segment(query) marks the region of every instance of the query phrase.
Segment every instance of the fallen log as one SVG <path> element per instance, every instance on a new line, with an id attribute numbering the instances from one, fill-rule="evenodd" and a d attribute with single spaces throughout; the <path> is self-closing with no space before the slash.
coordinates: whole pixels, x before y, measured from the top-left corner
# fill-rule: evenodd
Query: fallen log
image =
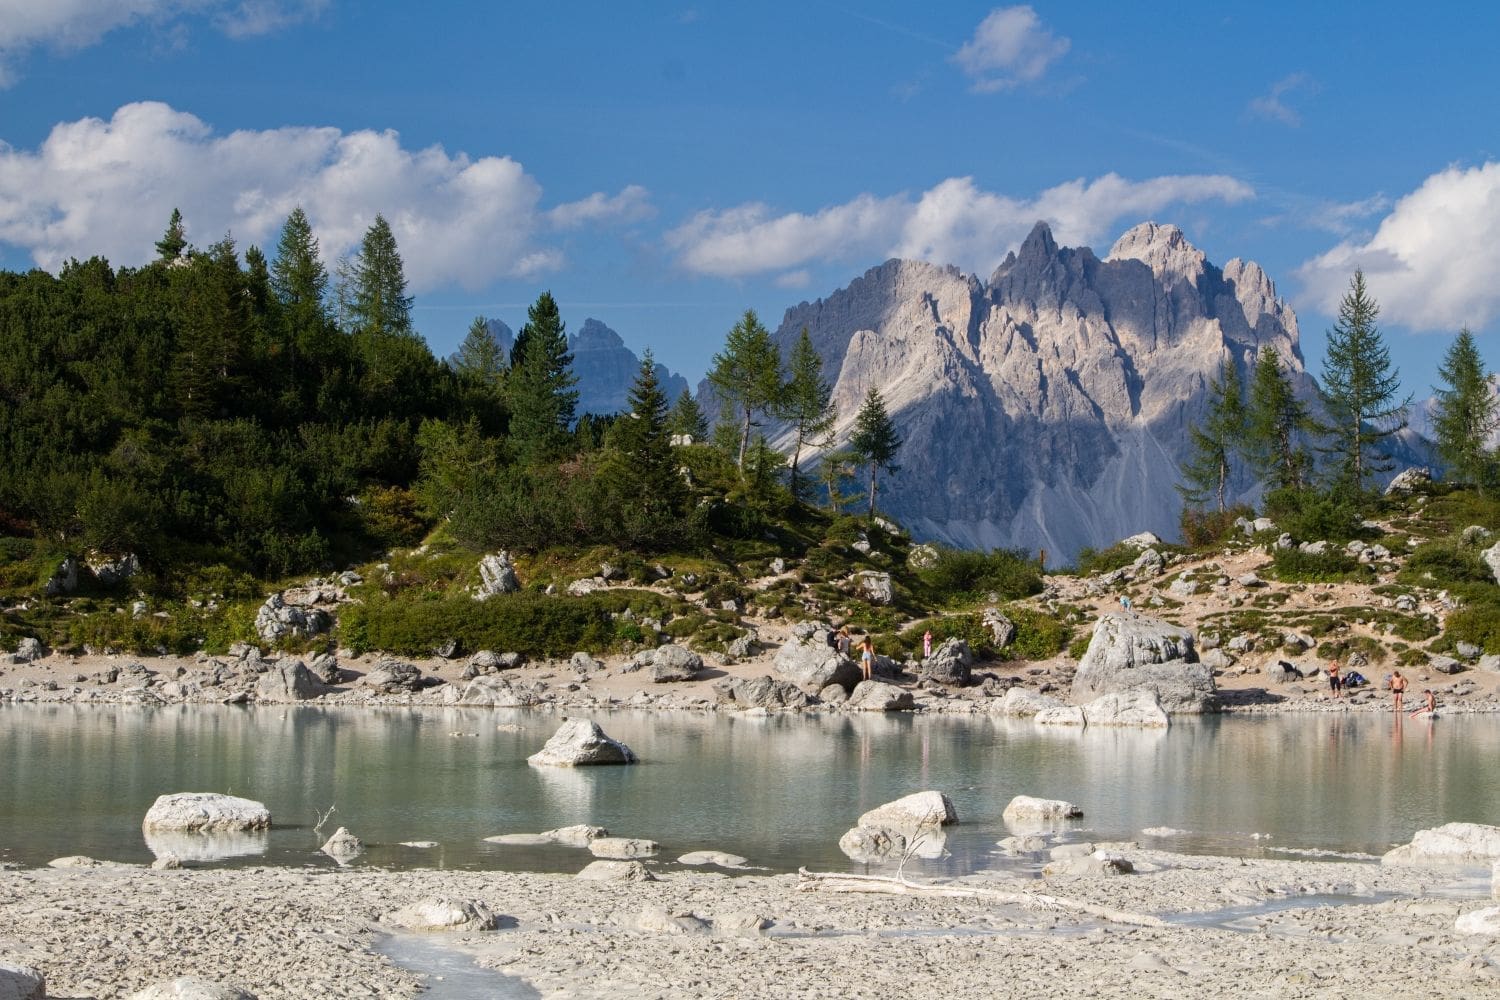
<path id="1" fill-rule="evenodd" d="M 974 886 L 947 884 L 918 883 L 901 876 L 893 877 L 844 873 L 814 872 L 799 867 L 799 891 L 823 889 L 836 892 L 861 892 L 933 897 L 984 899 L 1034 910 L 1060 910 L 1083 914 L 1111 922 L 1144 927 L 1161 927 L 1166 925 L 1161 918 L 1036 892 L 1009 892 Z"/>

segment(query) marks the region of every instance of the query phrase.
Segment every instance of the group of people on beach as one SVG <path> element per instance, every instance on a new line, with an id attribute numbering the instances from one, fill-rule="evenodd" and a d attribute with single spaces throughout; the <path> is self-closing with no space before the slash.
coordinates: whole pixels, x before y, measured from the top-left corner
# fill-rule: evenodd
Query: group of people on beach
<path id="1" fill-rule="evenodd" d="M 1347 675 L 1342 673 L 1340 664 L 1337 659 L 1330 661 L 1327 671 L 1331 693 L 1334 699 L 1341 699 L 1345 689 L 1355 686 L 1354 678 L 1363 684 L 1363 677 L 1354 671 Z M 1393 697 L 1393 712 L 1399 714 L 1403 709 L 1403 702 L 1409 683 L 1399 670 L 1394 670 L 1388 679 L 1388 687 Z M 1409 713 L 1411 717 L 1426 714 L 1436 717 L 1436 694 L 1430 689 L 1423 689 L 1423 704 Z"/>

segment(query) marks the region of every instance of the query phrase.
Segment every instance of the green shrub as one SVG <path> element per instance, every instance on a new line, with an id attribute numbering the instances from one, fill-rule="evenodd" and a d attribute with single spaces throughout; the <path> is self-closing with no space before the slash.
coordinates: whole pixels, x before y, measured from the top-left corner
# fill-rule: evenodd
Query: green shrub
<path id="1" fill-rule="evenodd" d="M 1067 653 L 1070 658 L 1077 660 L 1081 660 L 1088 650 L 1092 637 L 1092 632 L 1076 636 L 1068 643 Z"/>
<path id="2" fill-rule="evenodd" d="M 1009 658 L 1027 660 L 1043 660 L 1055 656 L 1064 649 L 1069 640 L 1071 630 L 1055 616 L 1041 611 L 1014 606 L 1007 606 L 1001 610 L 1017 627 L 1016 638 L 1002 653 Z"/>
<path id="3" fill-rule="evenodd" d="M 1468 642 L 1480 647 L 1486 654 L 1500 654 L 1500 603 L 1490 602 L 1472 602 L 1448 616 L 1442 637 L 1437 644 L 1442 648 L 1450 650 L 1459 642 Z"/>
<path id="4" fill-rule="evenodd" d="M 979 614 L 948 615 L 917 622 L 896 635 L 895 639 L 901 648 L 914 651 L 921 650 L 923 635 L 928 629 L 932 630 L 934 647 L 951 638 L 962 639 L 977 656 L 988 657 L 994 653 L 993 637 L 989 629 L 985 627 Z"/>
<path id="5" fill-rule="evenodd" d="M 574 651 L 604 652 L 614 648 L 619 638 L 606 595 L 593 594 L 578 598 L 522 592 L 476 602 L 466 595 L 415 600 L 377 595 L 343 610 L 339 632 L 341 641 L 357 653 L 378 650 L 409 656 L 425 656 L 448 639 L 457 640 L 462 651 L 485 649 L 519 652 L 532 657 L 562 657 Z"/>
<path id="6" fill-rule="evenodd" d="M 139 617 L 121 613 L 96 613 L 73 619 L 67 631 L 68 645 L 115 649 L 139 655 L 155 655 L 164 650 L 168 653 L 182 655 L 194 653 L 200 648 L 203 634 L 202 625 L 196 617 L 174 611 L 168 619 L 147 615 Z"/>
<path id="7" fill-rule="evenodd" d="M 1365 579 L 1373 577 L 1374 572 L 1372 568 L 1359 562 L 1341 550 L 1330 548 L 1322 554 L 1313 554 L 1294 547 L 1275 550 L 1268 575 L 1285 582 L 1339 582 Z"/>
<path id="8" fill-rule="evenodd" d="M 1132 546 L 1117 543 L 1100 551 L 1087 546 L 1080 551 L 1077 561 L 1076 569 L 1079 575 L 1094 575 L 1111 571 L 1130 565 L 1139 557 L 1141 550 Z"/>
<path id="9" fill-rule="evenodd" d="M 1040 593 L 1042 586 L 1041 574 L 1036 563 L 1022 550 L 995 549 L 989 553 L 938 546 L 933 564 L 920 572 L 920 579 L 943 601 L 949 603 L 972 603 L 994 592 L 1003 600 L 1014 600 Z"/>
<path id="10" fill-rule="evenodd" d="M 1325 492 L 1311 489 L 1297 490 L 1288 488 L 1273 491 L 1265 497 L 1266 516 L 1270 517 L 1282 531 L 1290 533 L 1296 540 L 1346 542 L 1363 534 L 1362 522 L 1368 499 L 1354 491 L 1336 489 Z"/>
<path id="11" fill-rule="evenodd" d="M 1254 510 L 1245 506 L 1235 506 L 1221 512 L 1195 509 L 1190 506 L 1184 506 L 1179 524 L 1184 544 L 1194 551 L 1217 547 L 1237 532 L 1233 524 L 1240 518 L 1254 519 Z"/>
<path id="12" fill-rule="evenodd" d="M 1489 568 L 1474 550 L 1451 542 L 1431 542 L 1419 546 L 1408 557 L 1397 578 L 1401 582 L 1409 585 L 1438 588 L 1459 586 L 1465 584 L 1493 584 L 1494 578 Z"/>
<path id="13" fill-rule="evenodd" d="M 1315 651 L 1319 659 L 1324 662 L 1336 659 L 1346 661 L 1351 654 L 1357 652 L 1363 654 L 1367 662 L 1373 664 L 1384 663 L 1389 652 L 1383 644 L 1368 636 L 1352 636 L 1347 638 L 1331 639 L 1318 644 Z"/>

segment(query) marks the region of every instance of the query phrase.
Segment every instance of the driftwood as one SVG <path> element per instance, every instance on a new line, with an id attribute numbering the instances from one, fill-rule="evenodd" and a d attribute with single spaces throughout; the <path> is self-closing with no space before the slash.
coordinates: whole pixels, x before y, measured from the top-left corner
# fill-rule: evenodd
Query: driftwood
<path id="1" fill-rule="evenodd" d="M 798 888 L 803 891 L 822 889 L 837 892 L 880 893 L 928 897 L 969 898 L 990 900 L 999 903 L 1017 905 L 1034 910 L 1061 910 L 1083 914 L 1111 922 L 1147 927 L 1165 927 L 1165 922 L 1157 917 L 1034 892 L 1007 892 L 980 887 L 949 884 L 927 884 L 911 881 L 903 875 L 891 877 L 845 873 L 813 872 L 800 868 Z"/>

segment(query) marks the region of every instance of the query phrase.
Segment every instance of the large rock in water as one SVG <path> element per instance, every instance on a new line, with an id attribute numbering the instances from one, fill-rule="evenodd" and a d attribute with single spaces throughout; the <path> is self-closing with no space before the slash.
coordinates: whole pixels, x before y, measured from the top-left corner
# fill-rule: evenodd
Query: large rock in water
<path id="1" fill-rule="evenodd" d="M 860 668 L 855 662 L 827 644 L 829 630 L 821 627 L 813 628 L 799 627 L 777 653 L 772 665 L 777 674 L 807 691 L 818 692 L 830 684 L 837 684 L 846 690 L 852 690 L 862 679 Z"/>
<path id="2" fill-rule="evenodd" d="M 1085 721 L 1088 726 L 1110 726 L 1156 728 L 1165 728 L 1169 726 L 1169 717 L 1158 701 L 1154 692 L 1148 688 L 1143 687 L 1131 690 L 1106 694 L 1080 707 Z"/>
<path id="3" fill-rule="evenodd" d="M 785 357 L 805 326 L 833 387 L 839 440 L 845 440 L 869 385 L 878 385 L 905 438 L 903 470 L 881 483 L 881 505 L 920 539 L 940 539 L 967 548 L 1045 549 L 1052 564 L 1069 562 L 1085 544 L 1098 547 L 1146 528 L 1163 538 L 1177 537 L 1182 501 L 1172 486 L 1192 447 L 1188 427 L 1200 423 L 1207 407 L 1207 386 L 1227 358 L 1247 380 L 1259 351 L 1275 348 L 1300 396 L 1311 400 L 1316 389 L 1304 370 L 1296 317 L 1258 265 L 1236 259 L 1216 267 L 1174 227 L 1147 222 L 1126 232 L 1102 260 L 1091 249 L 1061 247 L 1042 223 L 985 279 L 920 261 L 893 260 L 871 269 L 840 291 L 788 309 L 774 336 Z"/>
<path id="4" fill-rule="evenodd" d="M 257 701 L 279 703 L 301 701 L 314 698 L 323 693 L 323 684 L 307 667 L 301 660 L 291 660 L 277 663 L 258 679 L 256 685 Z"/>
<path id="5" fill-rule="evenodd" d="M 871 810 L 862 815 L 855 826 L 840 838 L 839 847 L 850 858 L 864 863 L 875 862 L 913 850 L 920 856 L 940 856 L 945 838 L 940 828 L 958 822 L 958 816 L 951 799 L 943 793 L 936 791 L 925 791 L 909 795 Z"/>
<path id="6" fill-rule="evenodd" d="M 159 796 L 147 812 L 142 824 L 144 830 L 204 831 L 240 831 L 269 829 L 273 821 L 270 812 L 264 804 L 252 800 L 215 793 L 176 793 Z"/>
<path id="7" fill-rule="evenodd" d="M 1417 832 L 1410 843 L 1393 849 L 1382 857 L 1382 862 L 1388 864 L 1464 863 L 1500 859 L 1500 826 L 1456 822 Z"/>
<path id="8" fill-rule="evenodd" d="M 1101 696 L 1143 688 L 1150 690 L 1167 713 L 1200 713 L 1218 707 L 1211 668 L 1197 661 L 1192 632 L 1166 622 L 1142 617 L 1103 614 L 1097 622 L 1087 651 L 1080 661 L 1072 686 L 1072 700 L 1083 704 Z"/>
<path id="9" fill-rule="evenodd" d="M 635 764 L 638 759 L 632 750 L 622 743 L 608 737 L 597 724 L 585 719 L 569 719 L 557 730 L 540 751 L 528 758 L 528 764 L 566 767 L 614 764 Z"/>

